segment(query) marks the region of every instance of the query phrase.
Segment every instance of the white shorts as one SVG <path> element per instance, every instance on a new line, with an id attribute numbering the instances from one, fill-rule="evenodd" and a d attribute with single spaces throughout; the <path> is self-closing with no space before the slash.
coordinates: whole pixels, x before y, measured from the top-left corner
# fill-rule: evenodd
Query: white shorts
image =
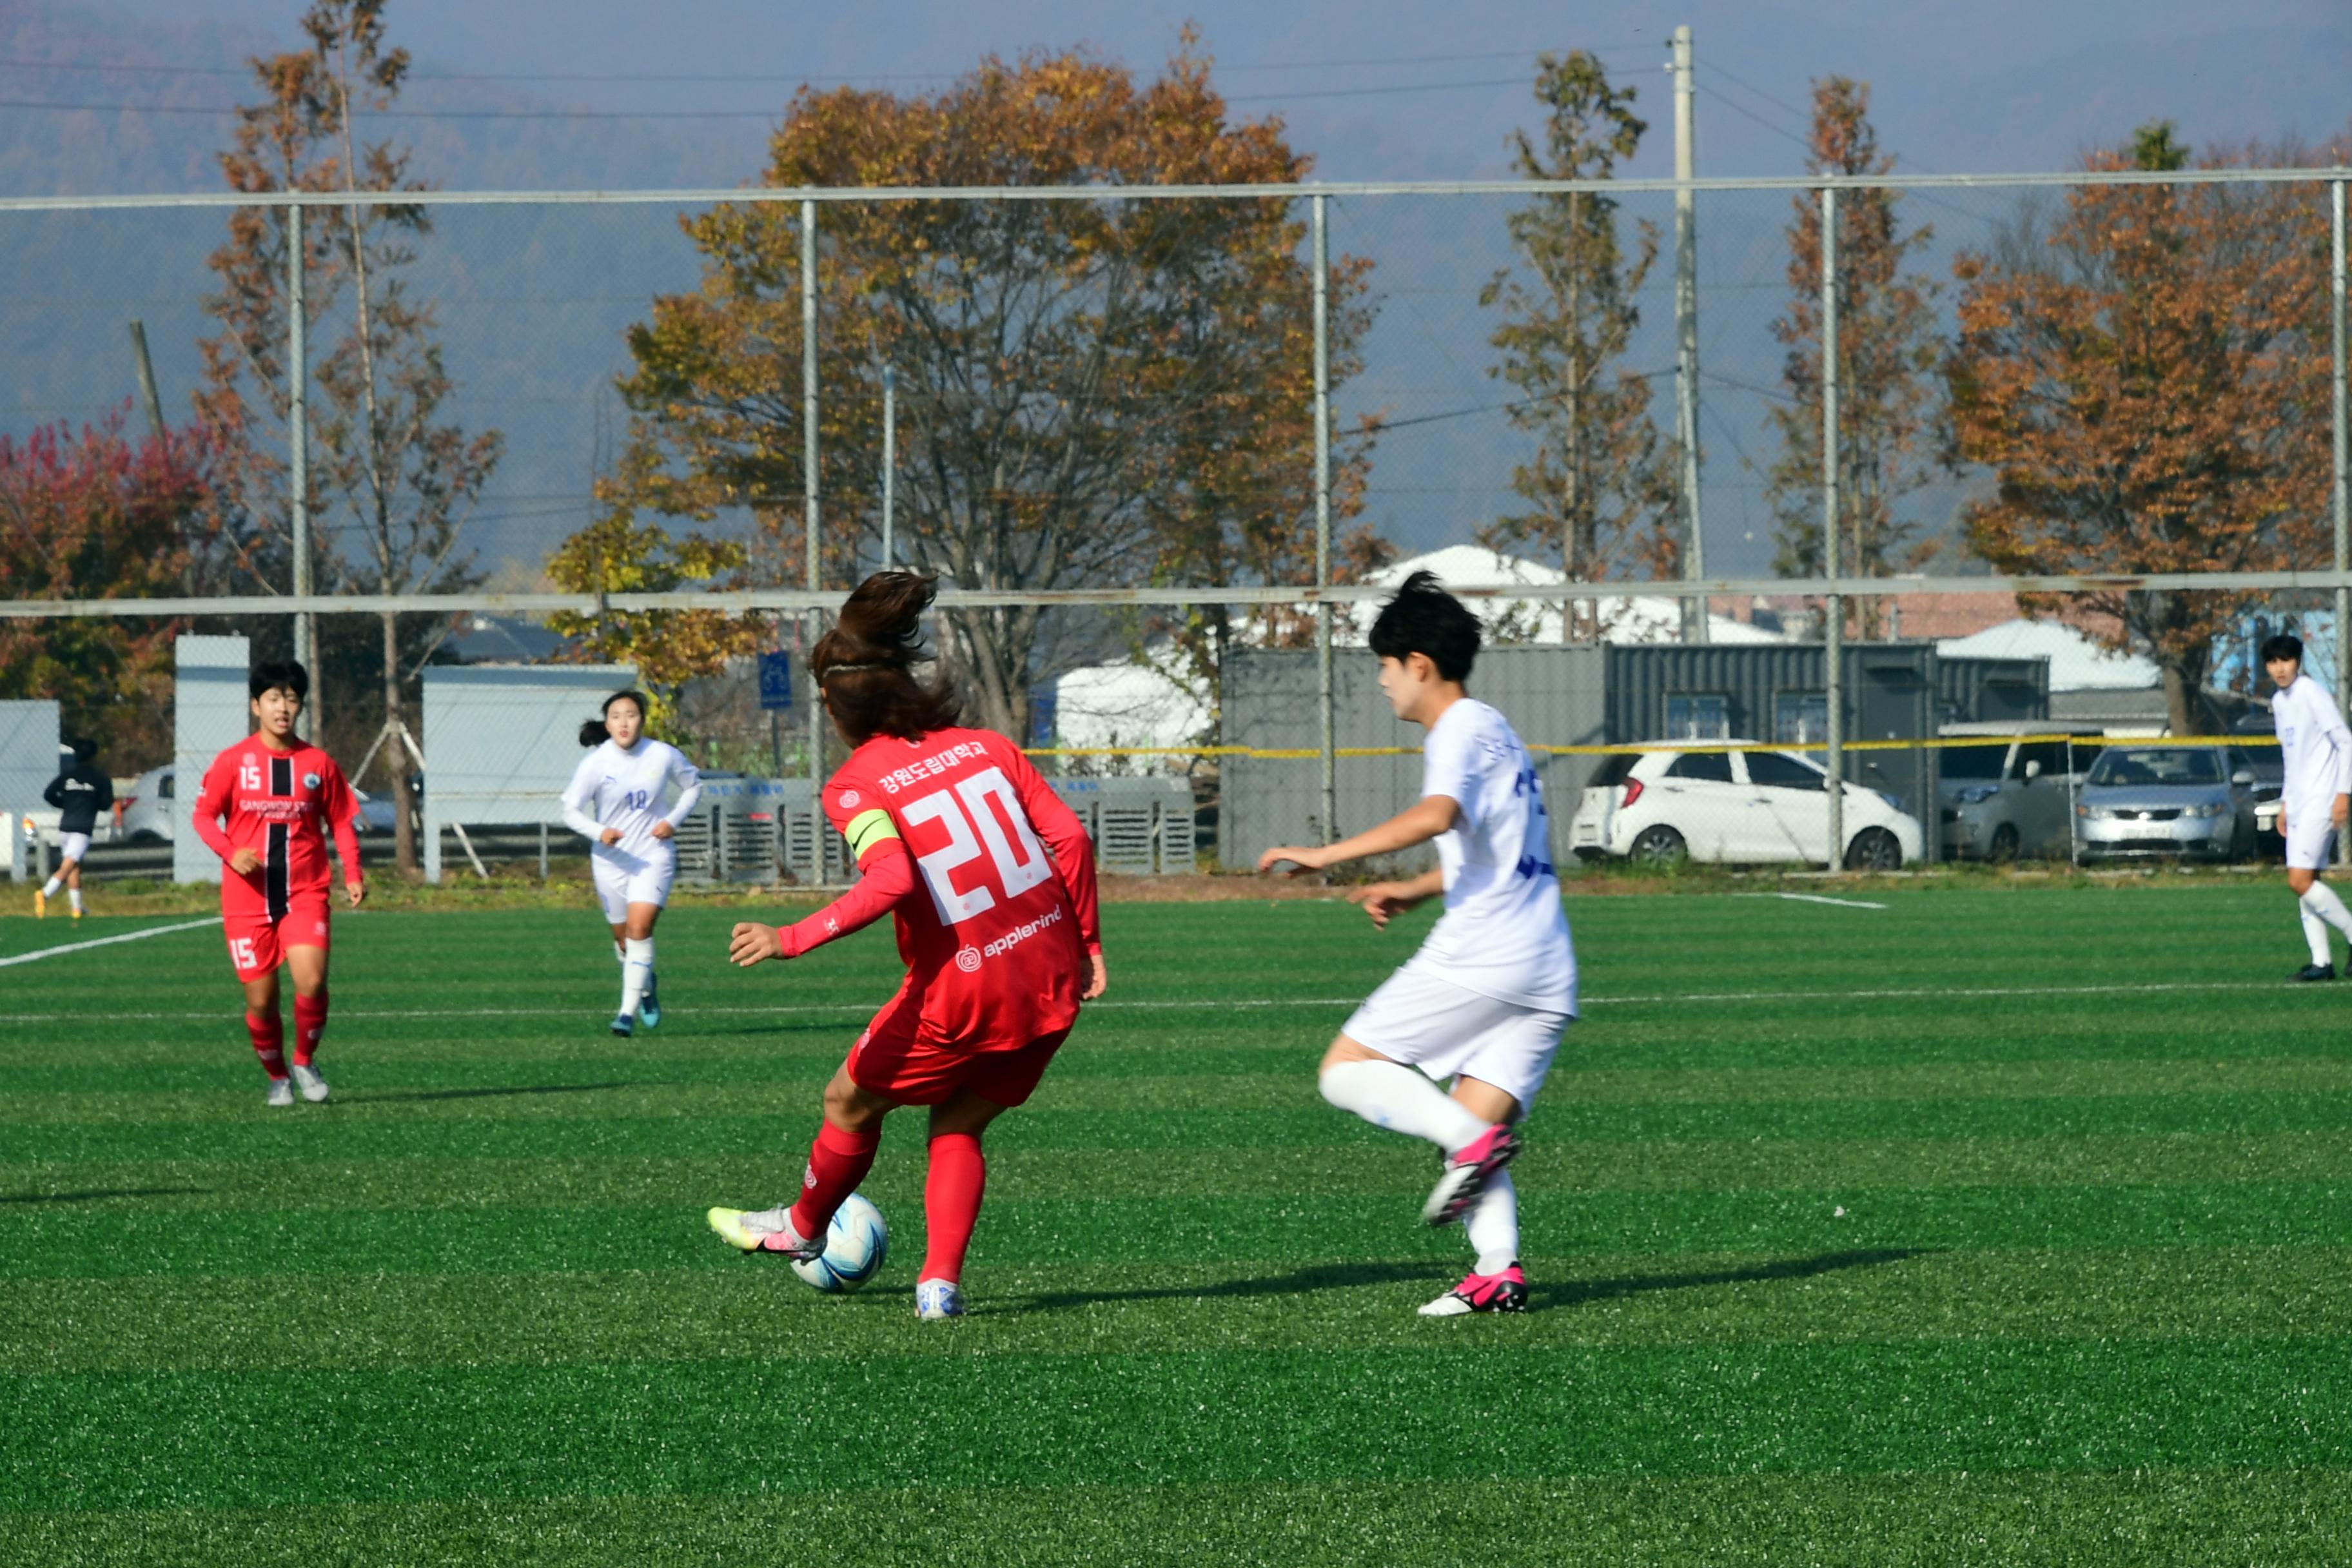
<path id="1" fill-rule="evenodd" d="M 2335 828 L 2326 814 L 2320 813 L 2309 826 L 2302 816 L 2290 817 L 2290 830 L 2286 841 L 2285 863 L 2289 868 L 2317 871 L 2326 869 L 2333 862 Z"/>
<path id="2" fill-rule="evenodd" d="M 599 900 L 609 924 L 624 924 L 630 903 L 646 903 L 665 907 L 675 872 L 675 857 L 666 856 L 647 861 L 632 857 L 623 859 L 598 853 L 592 859 L 593 878 Z"/>
<path id="3" fill-rule="evenodd" d="M 78 862 L 85 858 L 90 847 L 91 839 L 90 835 L 82 833 L 61 833 L 59 840 L 61 862 Z"/>
<path id="4" fill-rule="evenodd" d="M 1349 1037 L 1387 1058 L 1414 1067 L 1434 1079 L 1473 1077 L 1512 1095 L 1525 1113 L 1547 1076 L 1570 1014 L 1536 1008 L 1471 991 L 1410 964 L 1394 973 L 1349 1018 L 1341 1031 Z"/>

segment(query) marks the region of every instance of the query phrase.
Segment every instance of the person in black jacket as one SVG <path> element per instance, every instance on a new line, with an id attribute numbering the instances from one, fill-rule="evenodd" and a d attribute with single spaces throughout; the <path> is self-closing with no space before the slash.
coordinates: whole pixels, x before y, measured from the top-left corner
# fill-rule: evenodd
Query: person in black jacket
<path id="1" fill-rule="evenodd" d="M 96 743 L 86 737 L 71 741 L 74 760 L 45 790 L 44 799 L 61 812 L 59 826 L 61 862 L 58 871 L 35 896 L 36 916 L 46 916 L 47 904 L 62 886 L 68 889 L 72 919 L 81 919 L 85 911 L 81 886 L 81 862 L 88 851 L 99 814 L 110 810 L 114 800 L 110 779 L 93 765 Z"/>

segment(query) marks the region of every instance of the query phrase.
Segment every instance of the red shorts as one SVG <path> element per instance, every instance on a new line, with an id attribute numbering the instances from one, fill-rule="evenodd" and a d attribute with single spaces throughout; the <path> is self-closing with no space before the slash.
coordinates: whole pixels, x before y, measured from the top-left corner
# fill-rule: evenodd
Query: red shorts
<path id="1" fill-rule="evenodd" d="M 923 1032 L 911 1009 L 891 1009 L 877 1018 L 853 1047 L 845 1062 L 850 1078 L 859 1088 L 900 1103 L 938 1104 L 963 1089 L 1000 1106 L 1017 1107 L 1029 1099 L 1069 1030 L 1058 1029 L 1017 1048 L 975 1051 L 948 1045 Z"/>
<path id="2" fill-rule="evenodd" d="M 328 951 L 331 941 L 330 900 L 326 889 L 296 893 L 289 898 L 286 914 L 274 921 L 261 910 L 224 912 L 223 926 L 229 953 L 239 982 L 249 982 L 275 972 L 283 961 L 285 948 L 308 946 Z"/>

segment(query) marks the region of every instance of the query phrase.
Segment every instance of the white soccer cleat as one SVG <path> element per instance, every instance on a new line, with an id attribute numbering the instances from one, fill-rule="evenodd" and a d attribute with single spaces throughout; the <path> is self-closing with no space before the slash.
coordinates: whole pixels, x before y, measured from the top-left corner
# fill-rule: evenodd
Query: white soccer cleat
<path id="1" fill-rule="evenodd" d="M 1521 1265 L 1515 1262 L 1499 1273 L 1489 1275 L 1469 1274 L 1458 1286 L 1418 1309 L 1419 1316 L 1447 1317 L 1477 1313 L 1520 1313 L 1528 1310 L 1528 1290 Z"/>
<path id="2" fill-rule="evenodd" d="M 767 1251 L 779 1252 L 803 1261 L 817 1258 L 823 1251 L 823 1238 L 808 1239 L 801 1237 L 791 1224 L 789 1205 L 761 1211 L 751 1212 L 714 1206 L 707 1211 L 707 1222 L 713 1230 L 730 1244 L 746 1252 Z"/>
<path id="3" fill-rule="evenodd" d="M 959 1283 L 935 1279 L 918 1281 L 916 1289 L 916 1312 L 919 1321 L 940 1321 L 962 1317 L 965 1311 Z"/>
<path id="4" fill-rule="evenodd" d="M 270 1079 L 265 1103 L 270 1107 L 291 1107 L 294 1103 L 294 1089 L 291 1079 L 283 1078 Z"/>
<path id="5" fill-rule="evenodd" d="M 326 1079 L 312 1067 L 296 1063 L 290 1068 L 293 1081 L 299 1088 L 303 1100 L 314 1103 L 320 1103 L 329 1100 L 331 1090 Z"/>

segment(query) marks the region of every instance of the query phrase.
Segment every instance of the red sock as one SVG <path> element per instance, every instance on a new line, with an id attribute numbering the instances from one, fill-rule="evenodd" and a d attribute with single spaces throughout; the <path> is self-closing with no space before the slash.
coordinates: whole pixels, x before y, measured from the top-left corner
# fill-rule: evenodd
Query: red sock
<path id="1" fill-rule="evenodd" d="M 329 1008 L 329 992 L 323 987 L 313 996 L 306 997 L 298 993 L 294 1000 L 294 1014 L 296 1024 L 296 1037 L 293 1059 L 295 1065 L 307 1068 L 310 1066 L 327 1020 Z"/>
<path id="2" fill-rule="evenodd" d="M 284 1079 L 288 1074 L 283 1051 L 282 1021 L 279 1014 L 274 1007 L 265 1015 L 247 1010 L 246 1019 L 253 1048 L 268 1076 L 273 1079 Z"/>
<path id="3" fill-rule="evenodd" d="M 930 1139 L 925 1199 L 928 1238 L 927 1254 L 918 1279 L 958 1281 L 982 1203 L 985 1181 L 985 1162 L 979 1135 L 971 1133 L 947 1133 Z"/>
<path id="4" fill-rule="evenodd" d="M 802 1195 L 792 1211 L 791 1219 L 795 1231 L 804 1238 L 822 1236 L 842 1202 L 857 1188 L 872 1165 L 880 1142 L 879 1131 L 859 1133 L 846 1132 L 827 1122 L 821 1125 L 809 1157 Z"/>

